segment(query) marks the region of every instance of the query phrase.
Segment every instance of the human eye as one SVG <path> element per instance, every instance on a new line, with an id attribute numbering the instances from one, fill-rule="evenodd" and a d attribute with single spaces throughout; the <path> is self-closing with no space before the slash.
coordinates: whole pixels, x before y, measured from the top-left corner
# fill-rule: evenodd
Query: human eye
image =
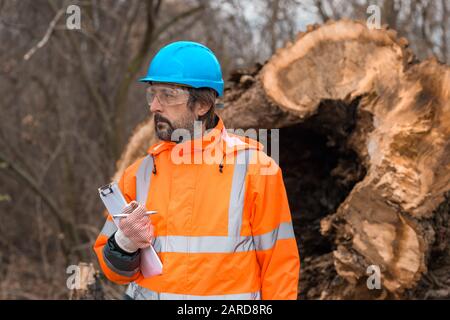
<path id="1" fill-rule="evenodd" d="M 156 94 L 156 90 L 153 88 L 148 88 L 147 90 L 147 94 L 154 96 Z"/>
<path id="2" fill-rule="evenodd" d="M 173 98 L 177 96 L 177 92 L 173 90 L 168 90 L 164 91 L 164 96 L 169 98 Z"/>

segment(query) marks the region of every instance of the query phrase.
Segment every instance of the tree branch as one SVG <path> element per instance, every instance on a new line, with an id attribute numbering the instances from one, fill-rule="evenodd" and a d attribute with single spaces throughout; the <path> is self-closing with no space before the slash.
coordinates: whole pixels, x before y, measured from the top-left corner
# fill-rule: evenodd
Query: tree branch
<path id="1" fill-rule="evenodd" d="M 77 236 L 74 228 L 70 221 L 62 214 L 53 198 L 44 192 L 39 185 L 30 175 L 17 165 L 13 162 L 8 160 L 7 157 L 0 152 L 0 161 L 4 163 L 4 167 L 11 169 L 16 176 L 25 183 L 25 185 L 31 189 L 35 193 L 39 196 L 50 209 L 51 212 L 55 218 L 61 230 L 69 236 L 70 240 L 74 243 L 76 243 Z M 70 253 L 67 244 L 63 243 L 63 247 L 66 254 Z"/>
<path id="2" fill-rule="evenodd" d="M 50 38 L 50 37 L 53 32 L 57 22 L 60 18 L 64 12 L 64 10 L 60 9 L 50 23 L 44 36 L 40 41 L 27 52 L 24 56 L 24 60 L 29 60 L 34 54 L 37 50 L 41 48 L 47 43 Z"/>

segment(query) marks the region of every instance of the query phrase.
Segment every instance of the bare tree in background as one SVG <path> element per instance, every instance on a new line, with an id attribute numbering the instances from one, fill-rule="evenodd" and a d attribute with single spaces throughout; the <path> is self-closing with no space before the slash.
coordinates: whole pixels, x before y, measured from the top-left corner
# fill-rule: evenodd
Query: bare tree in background
<path id="1" fill-rule="evenodd" d="M 449 31 L 450 18 L 449 16 L 450 0 L 378 0 L 374 1 L 362 0 L 363 1 L 355 0 L 346 1 L 340 0 L 314 0 L 314 5 L 322 22 L 332 19 L 336 20 L 342 18 L 359 19 L 365 21 L 368 16 L 367 9 L 369 5 L 378 5 L 381 10 L 381 22 L 398 31 L 400 36 L 406 37 L 411 42 L 411 47 L 420 59 L 433 55 L 443 62 L 450 63 L 449 48 Z M 306 1 L 299 1 L 304 4 Z"/>
<path id="2" fill-rule="evenodd" d="M 410 40 L 411 46 L 420 58 L 433 54 L 443 61 L 449 62 L 449 0 L 348 1 L 326 0 L 265 0 L 253 2 L 234 0 L 156 0 L 134 1 L 104 0 L 65 1 L 43 0 L 0 0 L 0 97 L 0 206 L 3 218 L 0 229 L 0 298 L 67 298 L 67 290 L 64 286 L 67 266 L 80 260 L 95 261 L 91 248 L 104 218 L 101 214 L 103 208 L 96 191 L 97 187 L 109 181 L 128 138 L 137 124 L 149 116 L 143 86 L 135 82 L 144 73 L 153 54 L 166 43 L 177 40 L 190 40 L 202 42 L 214 50 L 222 64 L 225 80 L 232 74 L 232 70 L 263 62 L 304 28 L 305 16 L 313 23 L 344 17 L 367 20 L 367 5 L 374 3 L 382 8 L 382 22 L 389 24 Z M 81 30 L 68 30 L 66 26 L 68 5 L 78 5 L 81 10 Z M 106 286 L 106 297 L 120 297 L 121 287 Z"/>

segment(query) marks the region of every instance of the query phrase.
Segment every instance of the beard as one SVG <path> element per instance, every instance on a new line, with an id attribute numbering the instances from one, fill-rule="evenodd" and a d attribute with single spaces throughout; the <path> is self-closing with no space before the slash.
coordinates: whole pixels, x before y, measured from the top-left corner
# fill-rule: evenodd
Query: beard
<path id="1" fill-rule="evenodd" d="M 154 116 L 155 131 L 159 139 L 165 141 L 172 141 L 178 143 L 182 142 L 183 139 L 177 134 L 174 135 L 174 132 L 178 129 L 183 129 L 188 131 L 193 138 L 194 134 L 194 125 L 195 117 L 193 113 L 187 113 L 180 119 L 176 121 L 170 121 L 166 118 L 156 113 Z"/>

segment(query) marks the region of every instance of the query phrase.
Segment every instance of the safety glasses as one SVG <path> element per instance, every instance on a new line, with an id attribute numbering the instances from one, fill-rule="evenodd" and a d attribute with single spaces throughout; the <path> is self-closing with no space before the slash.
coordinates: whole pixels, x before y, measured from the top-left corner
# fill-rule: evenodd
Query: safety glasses
<path id="1" fill-rule="evenodd" d="M 187 103 L 189 96 L 189 92 L 187 88 L 182 88 L 178 87 L 155 84 L 148 87 L 146 91 L 146 96 L 147 102 L 150 106 L 156 96 L 159 102 L 162 106 L 170 106 Z"/>

